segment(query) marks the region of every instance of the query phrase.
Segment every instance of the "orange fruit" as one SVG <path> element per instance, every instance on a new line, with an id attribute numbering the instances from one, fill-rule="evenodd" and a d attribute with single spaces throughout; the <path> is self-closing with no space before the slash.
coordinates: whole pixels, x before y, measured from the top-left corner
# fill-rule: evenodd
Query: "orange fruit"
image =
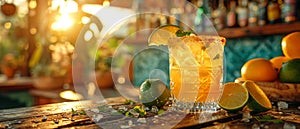
<path id="1" fill-rule="evenodd" d="M 270 58 L 270 62 L 274 65 L 272 66 L 278 70 L 276 71 L 279 71 L 283 63 L 289 60 L 290 60 L 290 58 L 283 56 L 278 56 L 276 57 L 275 57 L 271 59 Z"/>
<path id="2" fill-rule="evenodd" d="M 281 42 L 283 54 L 287 57 L 292 58 L 300 58 L 300 32 L 295 32 L 291 33 L 283 37 L 282 42 Z"/>
<path id="3" fill-rule="evenodd" d="M 243 65 L 241 69 L 241 73 L 242 79 L 246 80 L 250 80 L 260 82 L 268 82 L 275 81 L 277 78 L 277 72 L 275 68 L 274 68 L 272 63 L 268 60 L 263 58 L 256 58 L 248 61 Z"/>

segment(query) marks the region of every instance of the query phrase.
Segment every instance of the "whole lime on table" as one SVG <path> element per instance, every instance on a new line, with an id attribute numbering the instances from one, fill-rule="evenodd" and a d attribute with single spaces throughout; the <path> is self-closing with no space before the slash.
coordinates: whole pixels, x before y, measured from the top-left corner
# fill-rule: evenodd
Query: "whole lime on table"
<path id="1" fill-rule="evenodd" d="M 166 85 L 160 80 L 158 79 L 147 79 L 141 84 L 140 89 L 140 99 L 145 106 L 150 107 L 154 106 L 161 107 L 165 105 L 165 104 L 169 99 L 171 95 L 170 96 L 170 92 Z"/>
<path id="2" fill-rule="evenodd" d="M 300 58 L 297 58 L 290 60 L 282 64 L 282 66 L 279 73 L 279 78 L 280 82 L 287 83 L 300 83 Z"/>

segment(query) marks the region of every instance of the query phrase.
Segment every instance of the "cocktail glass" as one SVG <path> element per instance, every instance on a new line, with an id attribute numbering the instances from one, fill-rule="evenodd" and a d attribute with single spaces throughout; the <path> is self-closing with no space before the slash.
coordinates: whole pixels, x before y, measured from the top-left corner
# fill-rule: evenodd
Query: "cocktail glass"
<path id="1" fill-rule="evenodd" d="M 180 110 L 192 112 L 203 111 L 215 111 L 219 108 L 217 102 L 222 91 L 223 73 L 223 59 L 224 47 L 226 40 L 224 37 L 203 35 L 201 36 L 188 36 L 172 38 L 169 39 L 168 44 L 170 55 L 170 85 L 171 89 L 172 97 L 174 101 L 173 106 L 176 110 Z"/>

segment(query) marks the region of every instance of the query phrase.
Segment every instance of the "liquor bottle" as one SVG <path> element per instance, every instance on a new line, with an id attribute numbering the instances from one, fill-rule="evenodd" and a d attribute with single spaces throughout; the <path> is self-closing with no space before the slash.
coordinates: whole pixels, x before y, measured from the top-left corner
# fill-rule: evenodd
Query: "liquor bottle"
<path id="1" fill-rule="evenodd" d="M 237 9 L 238 19 L 238 24 L 240 27 L 244 27 L 247 26 L 248 16 L 248 7 L 247 9 L 248 0 L 239 0 L 239 5 Z"/>
<path id="2" fill-rule="evenodd" d="M 196 16 L 194 20 L 194 28 L 196 32 L 200 33 L 204 31 L 203 25 L 204 23 L 203 24 L 204 20 L 203 22 L 204 16 L 203 17 L 204 13 L 203 0 L 197 0 L 196 5 L 197 3 L 198 8 L 197 9 Z"/>
<path id="3" fill-rule="evenodd" d="M 281 22 L 281 14 L 280 7 L 276 0 L 272 0 L 268 3 L 267 10 L 267 14 L 268 20 L 270 24 L 273 24 Z"/>
<path id="4" fill-rule="evenodd" d="M 224 0 L 219 0 L 218 7 L 215 11 L 214 9 L 213 16 L 214 20 L 214 24 L 217 30 L 220 30 L 224 28 L 225 26 L 226 9 L 224 5 Z"/>
<path id="5" fill-rule="evenodd" d="M 296 5 L 295 10 L 296 8 L 296 15 L 295 13 L 296 17 L 296 21 L 300 21 L 300 0 L 296 0 Z"/>
<path id="6" fill-rule="evenodd" d="M 258 5 L 255 1 L 251 1 L 250 3 L 249 1 L 248 8 L 248 12 L 249 10 L 248 17 L 248 26 L 255 26 L 257 25 L 258 17 L 257 19 L 258 11 Z"/>
<path id="7" fill-rule="evenodd" d="M 286 23 L 288 23 L 292 22 L 296 20 L 296 0 L 284 0 L 284 1 L 281 12 L 282 17 L 282 21 Z"/>
<path id="8" fill-rule="evenodd" d="M 143 14 L 144 9 L 143 4 L 144 1 L 142 0 L 137 0 L 133 2 L 132 5 L 133 10 L 136 12 L 136 31 L 139 31 L 143 29 L 145 17 Z"/>
<path id="9" fill-rule="evenodd" d="M 212 23 L 213 19 L 212 14 L 213 10 L 212 12 L 212 6 L 210 0 L 204 0 L 203 6 L 204 8 L 204 14 L 203 21 L 204 25 L 203 23 L 204 31 L 207 32 L 214 32 L 215 30 L 215 29 Z"/>
<path id="10" fill-rule="evenodd" d="M 257 16 L 258 14 L 257 18 L 258 16 L 258 25 L 261 26 L 265 25 L 267 21 L 267 11 L 266 6 L 267 8 L 267 2 L 268 4 L 267 0 L 260 0 L 259 3 L 258 7 L 258 11 Z"/>
<path id="11" fill-rule="evenodd" d="M 171 4 L 171 8 L 170 10 L 171 16 L 172 16 L 170 20 L 171 24 L 176 24 L 174 25 L 182 26 L 181 20 L 182 22 L 183 18 L 182 20 L 183 17 L 182 16 L 184 13 L 184 9 L 186 2 L 187 1 L 177 0 L 171 0 L 173 1 L 169 4 Z"/>
<path id="12" fill-rule="evenodd" d="M 232 0 L 230 2 L 229 8 L 230 8 L 227 14 L 226 21 L 226 26 L 229 27 L 235 27 L 237 24 L 237 20 L 236 5 L 236 1 Z"/>

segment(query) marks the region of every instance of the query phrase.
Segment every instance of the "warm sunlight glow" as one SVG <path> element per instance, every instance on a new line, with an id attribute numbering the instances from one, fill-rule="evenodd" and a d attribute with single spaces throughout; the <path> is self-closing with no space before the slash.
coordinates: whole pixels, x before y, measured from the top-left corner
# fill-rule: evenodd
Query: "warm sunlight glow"
<path id="1" fill-rule="evenodd" d="M 56 10 L 59 8 L 57 7 L 63 6 L 64 2 L 64 0 L 52 0 L 52 1 L 51 5 L 52 3 L 51 8 L 52 10 Z"/>
<path id="2" fill-rule="evenodd" d="M 36 8 L 37 4 L 36 0 L 31 0 L 29 3 L 29 8 L 32 9 Z"/>
<path id="3" fill-rule="evenodd" d="M 8 22 L 4 23 L 4 28 L 6 29 L 10 29 L 12 25 L 12 23 L 11 22 Z"/>
<path id="4" fill-rule="evenodd" d="M 75 1 L 71 0 L 67 0 L 67 1 L 63 3 L 60 7 L 60 8 L 59 12 L 63 14 L 64 13 L 74 13 L 78 11 L 78 5 Z"/>
<path id="5" fill-rule="evenodd" d="M 123 19 L 130 16 L 134 14 L 134 12 L 133 10 L 117 7 L 110 6 L 108 7 L 104 7 L 100 5 L 92 4 L 84 4 L 82 7 L 83 12 L 84 12 L 95 15 L 101 22 L 103 24 L 103 28 L 99 28 L 97 29 L 101 29 L 100 35 L 109 32 L 107 31 L 114 32 L 114 30 L 110 30 L 114 25 L 118 26 L 113 28 L 115 29 L 119 29 L 118 25 L 119 26 L 121 26 L 125 24 L 126 23 L 121 20 Z M 114 15 L 112 18 L 111 14 L 115 14 Z M 100 12 L 102 13 L 97 13 Z M 121 23 L 123 24 L 118 24 Z M 123 34 L 118 34 L 121 35 Z"/>
<path id="6" fill-rule="evenodd" d="M 90 20 L 90 18 L 85 16 L 84 15 L 81 19 L 82 24 L 87 24 Z"/>
<path id="7" fill-rule="evenodd" d="M 51 36 L 49 39 L 50 42 L 53 43 L 54 43 L 58 41 L 58 37 L 56 36 Z"/>
<path id="8" fill-rule="evenodd" d="M 96 14 L 102 7 L 103 9 L 103 6 L 94 4 L 86 4 L 82 6 L 83 13 L 84 12 L 91 14 Z"/>
<path id="9" fill-rule="evenodd" d="M 37 28 L 30 28 L 30 34 L 34 35 L 35 34 L 37 33 Z"/>
<path id="10" fill-rule="evenodd" d="M 70 28 L 74 23 L 74 19 L 71 18 L 69 14 L 74 13 L 76 13 L 78 10 L 78 4 L 73 0 L 52 0 L 51 7 L 52 10 L 58 10 L 60 14 L 60 15 L 56 20 L 55 22 L 51 24 L 51 28 L 54 30 L 66 30 Z"/>
<path id="11" fill-rule="evenodd" d="M 108 0 L 104 0 L 103 5 L 105 7 L 110 6 L 110 1 Z"/>
<path id="12" fill-rule="evenodd" d="M 75 93 L 76 92 L 69 90 L 65 90 L 67 91 L 64 91 L 60 93 L 60 97 L 65 98 L 63 99 L 74 100 L 79 100 L 83 99 L 83 96 L 81 94 Z"/>
<path id="13" fill-rule="evenodd" d="M 58 19 L 57 17 L 57 21 L 53 23 L 52 22 L 51 28 L 54 30 L 66 30 L 70 28 L 74 23 L 73 19 L 67 14 L 65 14 L 61 15 Z"/>
<path id="14" fill-rule="evenodd" d="M 63 42 L 60 42 L 54 43 L 49 46 L 49 50 L 50 50 L 53 52 L 51 53 L 52 57 L 52 61 L 55 62 L 66 61 L 66 59 L 70 53 L 73 53 L 74 49 L 74 47 L 71 42 L 67 41 Z"/>

